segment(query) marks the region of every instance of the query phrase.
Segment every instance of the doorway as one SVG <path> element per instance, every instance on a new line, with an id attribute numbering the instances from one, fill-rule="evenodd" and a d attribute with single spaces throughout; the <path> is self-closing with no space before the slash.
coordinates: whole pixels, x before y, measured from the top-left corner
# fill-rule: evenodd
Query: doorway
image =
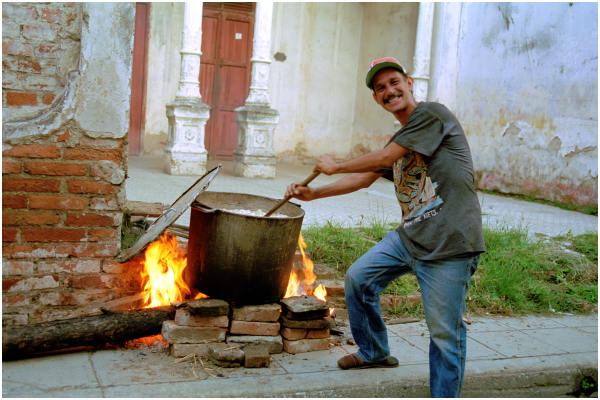
<path id="1" fill-rule="evenodd" d="M 252 42 L 254 29 L 254 23 L 255 3 L 220 3 L 204 2 L 203 7 L 201 61 L 199 81 L 203 102 L 211 106 L 210 116 L 205 129 L 205 145 L 210 159 L 231 160 L 237 144 L 237 128 L 235 108 L 244 105 L 249 90 L 251 67 Z"/>

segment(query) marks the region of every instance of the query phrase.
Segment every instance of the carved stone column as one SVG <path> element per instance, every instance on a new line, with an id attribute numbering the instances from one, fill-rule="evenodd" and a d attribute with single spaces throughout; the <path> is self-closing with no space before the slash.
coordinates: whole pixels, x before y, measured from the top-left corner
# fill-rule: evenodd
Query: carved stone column
<path id="1" fill-rule="evenodd" d="M 273 148 L 273 133 L 279 119 L 279 112 L 271 107 L 268 90 L 269 78 L 272 17 L 273 6 L 272 2 L 256 2 L 256 12 L 254 30 L 251 80 L 248 97 L 244 106 L 236 108 L 236 120 L 238 124 L 238 143 L 233 155 L 234 163 L 234 174 L 238 176 L 253 177 L 274 178 L 276 174 L 276 160 Z"/>
<path id="2" fill-rule="evenodd" d="M 206 172 L 207 152 L 204 145 L 205 131 L 205 126 L 210 114 L 210 107 L 202 102 L 198 81 L 200 65 L 202 26 L 202 2 L 185 2 L 184 24 L 182 39 L 180 79 L 175 101 L 166 105 L 166 112 L 168 120 L 168 141 L 165 151 L 165 168 L 168 173 L 174 175 L 202 175 Z"/>

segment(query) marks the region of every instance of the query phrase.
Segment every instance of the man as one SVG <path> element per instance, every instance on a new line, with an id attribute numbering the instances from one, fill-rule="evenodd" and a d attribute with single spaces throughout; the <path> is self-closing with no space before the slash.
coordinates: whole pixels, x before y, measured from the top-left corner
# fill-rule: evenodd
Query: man
<path id="1" fill-rule="evenodd" d="M 454 115 L 443 105 L 431 102 L 416 103 L 412 93 L 413 80 L 395 58 L 387 57 L 372 62 L 365 81 L 376 103 L 395 116 L 403 126 L 384 148 L 339 164 L 329 155 L 321 156 L 314 170 L 326 174 L 351 173 L 332 184 L 313 188 L 295 183 L 288 186 L 285 194 L 305 201 L 352 192 L 369 186 L 381 176 L 392 179 L 403 214 L 401 226 L 390 232 L 347 270 L 345 282 L 346 300 L 352 334 L 359 348 L 357 353 L 343 357 L 337 362 L 341 369 L 375 367 L 397 367 L 398 360 L 390 355 L 385 325 L 380 314 L 379 295 L 392 280 L 408 272 L 414 272 L 419 282 L 426 320 L 430 334 L 430 389 L 432 397 L 459 397 L 463 381 L 466 352 L 466 326 L 462 319 L 470 278 L 476 269 L 480 253 L 485 251 L 481 221 L 481 213 L 475 188 L 471 155 L 463 130 Z"/>

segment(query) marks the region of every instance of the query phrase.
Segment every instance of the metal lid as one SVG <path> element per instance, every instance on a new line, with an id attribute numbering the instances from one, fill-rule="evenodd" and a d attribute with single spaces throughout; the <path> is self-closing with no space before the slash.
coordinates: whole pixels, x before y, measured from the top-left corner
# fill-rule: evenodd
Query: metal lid
<path id="1" fill-rule="evenodd" d="M 134 245 L 127 249 L 122 250 L 115 259 L 120 262 L 125 262 L 140 251 L 149 243 L 157 239 L 159 235 L 182 215 L 200 193 L 206 190 L 210 183 L 221 169 L 221 165 L 218 165 L 199 179 L 191 186 L 166 210 L 153 223 Z"/>

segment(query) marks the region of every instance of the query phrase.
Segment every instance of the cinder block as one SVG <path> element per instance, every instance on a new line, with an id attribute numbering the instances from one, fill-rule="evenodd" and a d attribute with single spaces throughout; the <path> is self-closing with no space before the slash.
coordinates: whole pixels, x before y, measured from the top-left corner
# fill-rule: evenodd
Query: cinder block
<path id="1" fill-rule="evenodd" d="M 260 368 L 264 367 L 268 368 L 270 365 L 270 361 L 269 346 L 263 344 L 261 345 L 250 345 L 245 347 L 243 351 L 245 355 L 244 364 L 245 368 Z"/>
<path id="2" fill-rule="evenodd" d="M 229 319 L 227 315 L 217 316 L 209 316 L 207 317 L 199 315 L 195 315 L 191 314 L 189 310 L 182 308 L 176 309 L 175 318 L 175 323 L 179 325 L 188 326 L 195 326 L 214 327 L 227 328 L 229 323 Z"/>
<path id="3" fill-rule="evenodd" d="M 233 334 L 251 335 L 260 336 L 275 336 L 279 335 L 280 325 L 278 322 L 270 323 L 272 322 L 260 322 L 238 321 L 231 321 L 230 333 Z"/>
<path id="4" fill-rule="evenodd" d="M 267 304 L 263 305 L 252 305 L 240 307 L 234 307 L 232 320 L 242 321 L 265 322 L 276 322 L 280 316 L 281 310 L 281 306 L 278 304 Z"/>
<path id="5" fill-rule="evenodd" d="M 164 339 L 171 343 L 199 343 L 224 342 L 226 335 L 226 328 L 210 327 L 197 327 L 177 325 L 174 320 L 168 320 L 163 322 L 162 330 L 161 332 Z"/>
<path id="6" fill-rule="evenodd" d="M 284 351 L 293 354 L 325 350 L 329 350 L 329 339 L 304 339 L 293 341 L 283 339 L 283 347 Z"/>

